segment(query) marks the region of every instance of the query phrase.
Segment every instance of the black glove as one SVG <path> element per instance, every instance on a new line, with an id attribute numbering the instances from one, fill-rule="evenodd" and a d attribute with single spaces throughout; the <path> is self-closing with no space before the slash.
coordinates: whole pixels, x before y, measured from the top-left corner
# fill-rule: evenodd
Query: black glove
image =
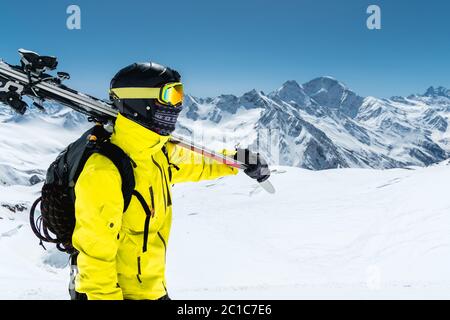
<path id="1" fill-rule="evenodd" d="M 270 171 L 267 163 L 263 157 L 261 157 L 259 153 L 255 153 L 247 149 L 236 149 L 237 151 L 234 157 L 234 159 L 245 164 L 247 167 L 244 171 L 247 175 L 253 179 L 255 179 L 259 182 L 262 182 L 266 180 L 270 177 Z"/>

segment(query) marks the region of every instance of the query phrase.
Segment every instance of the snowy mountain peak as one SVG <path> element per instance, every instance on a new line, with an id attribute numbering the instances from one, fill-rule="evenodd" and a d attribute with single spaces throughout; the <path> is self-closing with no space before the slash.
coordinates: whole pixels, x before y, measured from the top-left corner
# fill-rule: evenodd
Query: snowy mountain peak
<path id="1" fill-rule="evenodd" d="M 284 101 L 288 103 L 292 103 L 296 104 L 300 106 L 307 106 L 311 104 L 310 98 L 308 96 L 304 91 L 301 85 L 300 85 L 294 80 L 289 80 L 284 83 L 280 88 L 268 95 L 273 99 L 280 100 Z"/>
<path id="2" fill-rule="evenodd" d="M 257 99 L 259 99 L 261 96 L 263 94 L 255 89 L 252 89 L 251 91 L 244 93 L 242 97 L 240 98 L 245 99 L 251 101 Z"/>
<path id="3" fill-rule="evenodd" d="M 311 90 L 316 89 L 316 91 L 324 90 L 327 91 L 335 87 L 339 87 L 343 90 L 347 90 L 348 88 L 341 82 L 334 78 L 330 76 L 323 76 L 314 79 L 308 82 L 303 85 L 307 91 Z"/>
<path id="4" fill-rule="evenodd" d="M 354 118 L 357 114 L 359 109 L 363 102 L 364 98 L 359 96 L 349 89 L 341 82 L 329 76 L 325 76 L 314 79 L 302 85 L 302 87 L 307 95 L 315 102 L 319 105 L 332 109 L 337 110 L 350 117 Z"/>
<path id="5" fill-rule="evenodd" d="M 279 90 L 302 90 L 300 85 L 299 85 L 297 81 L 293 80 L 289 80 L 285 82 Z"/>
<path id="6" fill-rule="evenodd" d="M 424 95 L 424 96 L 429 97 L 443 97 L 450 98 L 450 90 L 442 86 L 440 86 L 436 88 L 432 86 L 430 87 L 429 87 Z"/>

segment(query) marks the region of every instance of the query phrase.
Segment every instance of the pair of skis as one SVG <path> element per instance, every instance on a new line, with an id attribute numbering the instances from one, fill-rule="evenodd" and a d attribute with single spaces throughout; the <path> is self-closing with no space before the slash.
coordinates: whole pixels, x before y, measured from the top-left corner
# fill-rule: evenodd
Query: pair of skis
<path id="1" fill-rule="evenodd" d="M 40 109 L 44 110 L 44 101 L 49 101 L 58 103 L 71 108 L 88 116 L 96 121 L 104 123 L 113 123 L 119 111 L 110 103 L 82 93 L 65 86 L 62 82 L 70 78 L 69 74 L 62 72 L 58 72 L 56 77 L 45 73 L 49 70 L 51 71 L 56 69 L 58 63 L 56 57 L 45 56 L 41 56 L 31 51 L 20 49 L 21 61 L 21 66 L 14 66 L 0 60 L 0 101 L 8 105 L 20 114 L 24 114 L 28 105 L 21 99 L 25 95 L 34 101 L 33 105 Z M 175 134 L 171 135 L 171 142 L 180 146 L 186 148 L 210 158 L 242 170 L 246 169 L 247 165 L 230 157 L 217 153 Z M 263 189 L 270 193 L 276 193 L 273 185 L 267 180 L 259 184 Z"/>

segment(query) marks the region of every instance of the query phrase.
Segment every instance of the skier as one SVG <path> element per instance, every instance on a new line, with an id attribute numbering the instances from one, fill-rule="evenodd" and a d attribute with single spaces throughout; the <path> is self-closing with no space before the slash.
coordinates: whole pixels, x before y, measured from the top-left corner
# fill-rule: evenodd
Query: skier
<path id="1" fill-rule="evenodd" d="M 76 257 L 77 271 L 75 278 L 75 289 L 71 293 L 73 299 L 96 299 L 169 300 L 165 277 L 165 262 L 172 217 L 172 201 L 171 186 L 176 183 L 214 179 L 224 176 L 237 174 L 237 169 L 210 159 L 169 142 L 170 134 L 174 131 L 178 116 L 182 110 L 183 88 L 178 71 L 154 63 L 135 63 L 119 71 L 111 82 L 111 97 L 119 112 L 110 142 L 121 148 L 132 160 L 135 179 L 135 191 L 127 209 L 123 213 L 124 205 L 121 176 L 111 160 L 100 154 L 92 154 L 85 164 L 75 185 L 75 209 L 76 223 L 72 238 L 73 246 L 79 252 Z M 233 150 L 235 159 L 244 160 L 248 166 L 244 173 L 261 182 L 270 176 L 266 161 L 257 154 L 245 149 Z"/>

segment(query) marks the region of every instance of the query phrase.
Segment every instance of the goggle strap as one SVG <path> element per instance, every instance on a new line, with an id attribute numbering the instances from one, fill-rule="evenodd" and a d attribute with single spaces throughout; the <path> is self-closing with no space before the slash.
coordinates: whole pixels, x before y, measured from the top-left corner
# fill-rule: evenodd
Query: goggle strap
<path id="1" fill-rule="evenodd" d="M 118 98 L 119 99 L 155 99 L 159 98 L 161 88 L 142 88 L 137 87 L 133 88 L 115 88 L 110 90 L 111 94 Z"/>

